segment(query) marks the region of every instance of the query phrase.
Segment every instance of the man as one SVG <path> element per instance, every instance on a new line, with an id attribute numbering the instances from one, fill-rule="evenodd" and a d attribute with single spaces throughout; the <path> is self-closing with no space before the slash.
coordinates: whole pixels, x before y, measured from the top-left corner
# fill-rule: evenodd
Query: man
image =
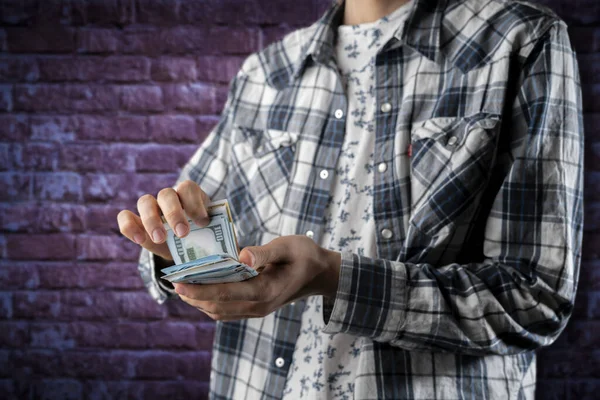
<path id="1" fill-rule="evenodd" d="M 316 25 L 297 31 L 249 58 L 231 84 L 229 97 L 219 124 L 184 169 L 177 187 L 139 198 L 138 215 L 125 210 L 118 216 L 122 234 L 144 247 L 139 268 L 151 294 L 160 302 L 175 295 L 217 320 L 210 391 L 213 398 L 353 398 L 357 399 L 534 398 L 536 367 L 535 349 L 551 344 L 563 329 L 572 311 L 580 260 L 582 225 L 582 134 L 581 103 L 577 66 L 564 23 L 549 11 L 531 3 L 494 0 L 351 0 L 333 6 Z M 182 238 L 189 232 L 184 213 L 205 226 L 208 199 L 230 199 L 244 262 L 256 268 L 266 266 L 258 277 L 240 283 L 167 287 L 156 272 L 170 260 L 160 213 Z"/>

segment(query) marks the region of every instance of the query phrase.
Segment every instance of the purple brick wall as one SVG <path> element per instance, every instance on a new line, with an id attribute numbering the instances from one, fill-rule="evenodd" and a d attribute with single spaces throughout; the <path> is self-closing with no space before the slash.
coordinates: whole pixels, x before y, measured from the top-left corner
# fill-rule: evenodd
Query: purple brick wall
<path id="1" fill-rule="evenodd" d="M 0 189 L 0 389 L 0 398 L 115 398 L 204 397 L 207 391 L 211 343 L 215 325 L 200 313 L 180 302 L 161 307 L 152 302 L 144 291 L 135 266 L 138 248 L 119 236 L 114 217 L 121 208 L 133 209 L 138 196 L 171 184 L 183 164 L 214 125 L 225 98 L 228 83 L 245 57 L 287 32 L 315 21 L 329 1 L 325 0 L 0 0 Z M 586 129 L 586 217 L 585 250 L 575 314 L 565 333 L 553 347 L 540 351 L 538 399 L 591 399 L 600 389 L 600 130 L 600 2 L 596 0 L 543 0 L 570 24 L 573 43 L 579 54 L 583 86 Z"/>

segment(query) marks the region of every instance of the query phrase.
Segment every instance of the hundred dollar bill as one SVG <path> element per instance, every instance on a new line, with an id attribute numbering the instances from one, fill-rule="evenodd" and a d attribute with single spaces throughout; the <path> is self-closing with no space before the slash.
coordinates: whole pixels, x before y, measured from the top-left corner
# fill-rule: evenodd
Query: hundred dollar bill
<path id="1" fill-rule="evenodd" d="M 176 236 L 170 226 L 166 222 L 164 226 L 167 231 L 167 244 L 176 265 L 160 270 L 166 275 L 161 278 L 173 282 L 198 283 L 215 283 L 236 282 L 248 279 L 259 274 L 255 270 L 248 266 L 239 262 L 238 246 L 230 210 L 227 200 L 221 200 L 210 204 L 207 209 L 210 220 L 209 224 L 203 228 L 198 226 L 189 218 L 190 232 L 184 239 Z"/>

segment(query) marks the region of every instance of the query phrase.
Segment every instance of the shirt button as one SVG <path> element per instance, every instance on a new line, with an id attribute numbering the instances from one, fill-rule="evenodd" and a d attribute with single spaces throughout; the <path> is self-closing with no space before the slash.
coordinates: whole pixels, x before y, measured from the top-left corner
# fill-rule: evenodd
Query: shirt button
<path id="1" fill-rule="evenodd" d="M 384 173 L 387 169 L 387 164 L 382 162 L 378 166 L 378 170 L 379 172 Z"/>
<path id="2" fill-rule="evenodd" d="M 447 144 L 450 146 L 453 146 L 457 144 L 458 140 L 459 139 L 455 136 L 451 136 L 448 140 Z"/>
<path id="3" fill-rule="evenodd" d="M 389 229 L 386 228 L 381 231 L 382 238 L 383 237 L 385 239 L 391 239 L 393 235 L 393 232 Z"/>
<path id="4" fill-rule="evenodd" d="M 391 104 L 386 102 L 382 104 L 380 110 L 382 111 L 380 112 L 386 113 L 390 112 L 392 110 L 392 106 Z"/>
<path id="5" fill-rule="evenodd" d="M 282 358 L 280 357 L 275 360 L 275 365 L 280 368 L 284 366 L 285 364 L 285 360 Z"/>
<path id="6" fill-rule="evenodd" d="M 306 230 L 306 236 L 312 239 L 314 236 L 314 232 L 312 230 L 308 230 L 307 232 Z"/>
<path id="7" fill-rule="evenodd" d="M 329 174 L 330 173 L 326 170 L 322 170 L 320 173 L 320 178 L 324 180 L 328 178 Z"/>
<path id="8" fill-rule="evenodd" d="M 339 109 L 337 109 L 334 114 L 337 119 L 341 119 L 342 118 L 344 114 L 343 110 Z"/>

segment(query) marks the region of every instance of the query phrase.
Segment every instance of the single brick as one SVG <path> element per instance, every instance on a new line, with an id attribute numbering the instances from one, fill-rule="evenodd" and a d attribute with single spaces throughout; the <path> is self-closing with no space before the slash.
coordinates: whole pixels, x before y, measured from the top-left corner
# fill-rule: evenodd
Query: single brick
<path id="1" fill-rule="evenodd" d="M 240 69 L 244 60 L 244 57 L 234 56 L 199 56 L 197 60 L 198 79 L 203 81 L 223 83 L 229 83 L 236 75 Z"/>
<path id="2" fill-rule="evenodd" d="M 163 86 L 165 97 L 165 102 L 167 109 L 172 110 L 193 112 L 199 114 L 213 114 L 217 112 L 215 104 L 216 94 L 216 89 L 211 86 L 203 84 L 172 84 Z"/>
<path id="3" fill-rule="evenodd" d="M 92 231 L 99 233 L 119 233 L 116 222 L 118 213 L 124 208 L 122 206 L 110 204 L 106 205 L 101 204 L 97 205 L 87 205 L 85 217 L 87 228 Z"/>
<path id="4" fill-rule="evenodd" d="M 44 349 L 21 349 L 16 351 L 11 352 L 9 362 L 13 370 L 14 376 L 32 376 L 57 377 L 63 375 L 63 364 L 62 359 L 63 355 L 61 350 L 53 349 L 48 350 Z M 29 390 L 26 386 L 23 390 Z"/>
<path id="5" fill-rule="evenodd" d="M 67 172 L 61 172 L 59 173 L 39 173 L 35 174 L 34 189 L 35 198 L 41 200 L 66 201 L 79 201 L 82 197 L 82 181 L 81 176 L 75 173 Z"/>
<path id="6" fill-rule="evenodd" d="M 44 28 L 36 27 L 14 27 L 6 28 L 8 50 L 13 53 L 64 53 L 73 51 L 75 48 L 75 34 L 74 29 L 67 27 L 59 26 L 55 26 Z"/>
<path id="7" fill-rule="evenodd" d="M 26 319 L 35 318 L 47 318 L 58 317 L 61 308 L 60 299 L 60 295 L 58 292 L 42 291 L 36 290 L 38 291 L 19 291 L 14 293 L 14 317 Z"/>
<path id="8" fill-rule="evenodd" d="M 124 56 L 109 56 L 111 57 L 101 58 L 96 57 L 80 59 L 81 67 L 79 73 L 79 79 L 85 81 L 104 81 L 127 82 L 136 82 L 150 80 L 150 60 L 144 57 Z"/>
<path id="9" fill-rule="evenodd" d="M 2 290 L 33 289 L 39 287 L 39 278 L 37 272 L 36 265 L 29 261 L 19 262 L 4 260 L 0 262 L 0 287 Z"/>
<path id="10" fill-rule="evenodd" d="M 116 352 L 75 351 L 68 351 L 61 354 L 62 361 L 64 366 L 62 372 L 67 375 L 79 378 L 121 379 L 133 377 L 131 372 L 134 371 L 135 355 L 122 352 Z"/>
<path id="11" fill-rule="evenodd" d="M 27 346 L 30 341 L 29 333 L 30 335 L 29 322 L 19 321 L 12 321 L 4 320 L 0 322 L 0 346 L 16 348 Z"/>
<path id="12" fill-rule="evenodd" d="M 75 57 L 71 55 L 67 55 L 63 56 L 50 56 L 42 57 L 37 60 L 39 65 L 40 76 L 40 80 L 46 82 L 76 81 L 81 80 L 82 60 L 80 57 Z"/>
<path id="13" fill-rule="evenodd" d="M 131 200 L 136 196 L 126 189 L 134 178 L 133 176 L 119 174 L 86 174 L 83 178 L 83 195 L 86 202 L 97 201 L 120 200 Z"/>
<path id="14" fill-rule="evenodd" d="M 67 349 L 75 347 L 75 342 L 69 333 L 68 324 L 52 322 L 39 322 L 30 324 L 30 340 L 29 347 Z"/>
<path id="15" fill-rule="evenodd" d="M 166 317 L 167 311 L 165 307 L 158 304 L 151 298 L 145 290 L 141 292 L 125 292 L 119 293 L 119 315 L 126 318 L 135 319 L 145 319 L 149 320 L 154 319 L 162 319 Z"/>
<path id="16" fill-rule="evenodd" d="M 6 235 L 7 245 L 7 258 L 14 260 L 71 260 L 75 258 L 75 241 L 72 235 L 62 234 L 16 234 Z"/>
<path id="17" fill-rule="evenodd" d="M 210 41 L 208 28 L 205 26 L 182 25 L 169 28 L 160 29 L 160 36 L 157 38 L 160 43 L 162 53 L 179 54 L 189 55 L 195 53 L 202 53 L 210 51 L 211 45 L 216 43 Z"/>
<path id="18" fill-rule="evenodd" d="M 136 170 L 139 172 L 168 172 L 179 171 L 191 157 L 197 148 L 195 145 L 182 146 L 170 145 L 161 144 L 163 145 L 146 145 L 136 150 Z M 162 160 L 158 164 L 156 160 Z"/>
<path id="19" fill-rule="evenodd" d="M 146 117 L 120 117 L 116 119 L 117 128 L 116 133 L 113 133 L 112 140 L 116 140 L 136 142 L 143 142 L 148 141 L 149 135 Z"/>
<path id="20" fill-rule="evenodd" d="M 161 57 L 153 61 L 151 72 L 152 79 L 155 81 L 168 81 L 181 82 L 194 81 L 198 78 L 198 73 L 195 62 L 192 58 L 176 57 Z"/>
<path id="21" fill-rule="evenodd" d="M 32 57 L 28 56 L 20 57 L 13 56 L 9 57 L 0 57 L 0 82 L 32 82 L 39 79 L 39 71 L 37 61 Z"/>
<path id="22" fill-rule="evenodd" d="M 17 85 L 15 89 L 15 108 L 24 111 L 52 111 L 63 112 L 67 111 L 86 112 L 103 111 L 114 110 L 118 108 L 118 102 L 117 91 L 115 87 L 104 85 L 60 85 Z"/>
<path id="23" fill-rule="evenodd" d="M 79 283 L 82 288 L 90 288 L 94 287 L 101 288 L 132 289 L 146 289 L 141 279 L 135 262 L 111 262 L 109 263 L 104 262 L 100 263 L 91 263 L 79 264 L 81 271 L 81 278 Z"/>
<path id="24" fill-rule="evenodd" d="M 88 321 L 72 321 L 68 326 L 69 335 L 75 342 L 77 348 L 85 348 L 89 347 L 94 348 L 106 348 L 117 347 L 115 331 L 116 329 L 113 321 L 94 322 Z"/>
<path id="25" fill-rule="evenodd" d="M 242 55 L 246 56 L 251 53 L 258 51 L 261 47 L 260 39 L 261 35 L 259 29 L 255 28 L 236 28 L 221 26 L 215 26 L 210 28 L 209 35 L 205 42 L 215 44 L 209 48 L 212 50 L 218 49 L 218 53 Z"/>
<path id="26" fill-rule="evenodd" d="M 44 212 L 38 214 L 38 219 L 37 226 L 39 231 L 46 232 L 82 232 L 85 228 L 85 215 L 86 207 L 83 205 L 61 204 L 49 204 L 44 207 Z"/>
<path id="27" fill-rule="evenodd" d="M 121 86 L 120 103 L 121 108 L 128 111 L 140 112 L 155 112 L 164 110 L 163 95 L 161 88 L 157 86 Z"/>
<path id="28" fill-rule="evenodd" d="M 0 201 L 7 202 L 31 200 L 32 196 L 33 179 L 30 174 L 26 173 L 2 172 L 4 173 L 0 173 L 0 185 L 3 189 L 0 193 Z"/>
<path id="29" fill-rule="evenodd" d="M 161 321 L 157 322 L 149 323 L 147 333 L 148 343 L 151 348 L 165 348 L 188 349 L 196 349 L 198 345 L 195 324 L 188 322 L 180 322 Z"/>
<path id="30" fill-rule="evenodd" d="M 0 116 L 0 137 L 2 141 L 21 141 L 25 139 L 29 134 L 29 123 L 28 119 L 25 115 L 5 114 Z"/>
<path id="31" fill-rule="evenodd" d="M 186 142 L 196 143 L 197 141 L 195 121 L 192 117 L 181 115 L 161 115 L 157 116 L 151 116 L 149 119 L 149 126 L 150 140 L 161 143 Z"/>
<path id="32" fill-rule="evenodd" d="M 134 26 L 132 27 L 128 27 L 122 31 L 122 36 L 121 51 L 126 54 L 143 54 L 147 56 L 152 56 L 161 55 L 166 46 L 161 37 L 161 31 L 157 27 L 141 26 Z"/>
<path id="33" fill-rule="evenodd" d="M 162 0 L 147 2 L 149 1 L 135 0 L 136 20 L 137 23 L 153 25 L 171 25 L 179 23 L 178 13 L 180 6 L 180 2 L 177 0 Z"/>
<path id="34" fill-rule="evenodd" d="M 56 169 L 58 162 L 58 149 L 55 144 L 41 143 L 29 143 L 22 145 L 16 145 L 12 146 L 12 151 L 13 167 L 19 169 L 23 169 L 39 171 L 50 171 Z"/>
<path id="35" fill-rule="evenodd" d="M 149 347 L 146 333 L 148 324 L 147 322 L 139 323 L 135 323 L 120 323 L 115 326 L 115 338 L 117 347 L 123 349 L 136 349 Z"/>
<path id="36" fill-rule="evenodd" d="M 31 140 L 47 141 L 66 142 L 75 140 L 79 124 L 75 118 L 68 117 L 48 116 L 35 116 L 31 118 Z"/>
<path id="37" fill-rule="evenodd" d="M 137 261 L 139 254 L 139 246 L 123 237 L 115 235 L 108 236 L 102 235 L 86 235 L 77 237 L 77 258 L 80 260 L 124 260 Z M 117 223 L 116 219 L 112 222 L 116 227 Z"/>
<path id="38" fill-rule="evenodd" d="M 97 28 L 80 28 L 77 33 L 77 43 L 76 48 L 78 53 L 114 53 L 118 51 L 123 41 L 123 35 L 121 30 Z"/>
<path id="39" fill-rule="evenodd" d="M 139 354 L 136 365 L 135 376 L 139 379 L 152 379 L 156 380 L 161 379 L 168 379 L 174 377 L 182 377 L 181 373 L 184 368 L 183 353 L 179 352 L 176 355 L 170 352 L 151 350 Z M 161 368 L 156 368 L 156 365 L 161 365 Z"/>
<path id="40" fill-rule="evenodd" d="M 94 25 L 126 25 L 134 22 L 134 17 L 135 13 L 133 1 L 111 0 L 104 0 L 100 1 L 85 1 L 86 11 L 86 23 Z"/>

